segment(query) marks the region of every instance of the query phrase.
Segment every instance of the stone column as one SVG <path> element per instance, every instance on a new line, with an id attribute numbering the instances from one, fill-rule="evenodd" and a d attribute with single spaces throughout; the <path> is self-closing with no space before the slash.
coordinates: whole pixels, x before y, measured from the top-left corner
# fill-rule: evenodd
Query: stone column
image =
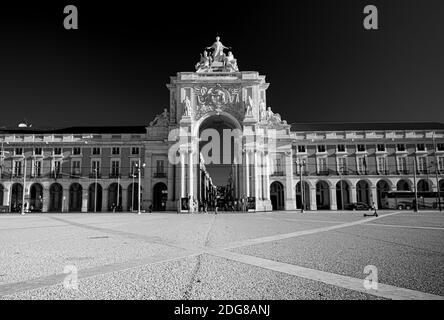
<path id="1" fill-rule="evenodd" d="M 105 187 L 103 187 L 102 192 L 102 202 L 101 207 L 102 212 L 107 212 L 108 210 L 108 185 L 105 189 Z M 138 190 L 135 191 L 138 192 Z M 99 202 L 99 199 L 98 200 Z"/>
<path id="2" fill-rule="evenodd" d="M 293 177 L 292 153 L 293 152 L 289 151 L 285 153 L 285 175 L 286 173 L 285 182 L 285 209 L 288 210 L 296 210 L 295 191 L 293 179 Z"/>
<path id="3" fill-rule="evenodd" d="M 247 149 L 245 152 L 245 181 L 246 185 L 245 192 L 246 197 L 249 197 L 250 195 L 250 176 L 249 171 L 250 167 L 249 158 L 249 152 Z"/>
<path id="4" fill-rule="evenodd" d="M 316 193 L 316 187 L 310 187 L 310 210 L 317 210 Z"/>
<path id="5" fill-rule="evenodd" d="M 372 186 L 374 187 L 371 187 L 371 194 L 370 205 L 373 205 L 373 201 L 374 203 L 376 208 L 379 209 L 380 209 L 378 203 L 377 193 L 377 189 L 376 186 Z"/>
<path id="6" fill-rule="evenodd" d="M 122 211 L 126 211 L 127 208 L 129 208 L 128 203 L 128 191 L 127 187 L 123 188 L 122 186 L 122 195 L 121 199 L 122 199 L 120 204 L 122 208 Z"/>
<path id="7" fill-rule="evenodd" d="M 87 188 L 84 187 L 82 191 L 82 203 L 81 212 L 87 212 L 88 210 L 88 204 L 89 190 L 89 186 L 85 187 Z"/>
<path id="8" fill-rule="evenodd" d="M 146 153 L 146 164 L 144 174 L 141 181 L 142 182 L 142 186 L 141 209 L 143 206 L 143 204 L 147 202 L 152 203 L 152 197 L 153 191 L 152 193 L 153 183 L 152 185 L 153 179 L 153 175 L 154 169 L 153 171 L 154 166 L 153 161 L 153 154 L 151 153 Z M 142 165 L 143 163 L 143 158 L 141 161 Z"/>
<path id="9" fill-rule="evenodd" d="M 254 150 L 253 153 L 253 162 L 254 160 L 253 169 L 253 174 L 254 184 L 253 182 L 254 188 L 254 192 L 253 194 L 256 199 L 256 202 L 257 204 L 260 199 L 260 184 L 259 186 L 260 178 L 260 173 L 258 159 L 258 154 L 257 150 Z"/>
<path id="10" fill-rule="evenodd" d="M 190 195 L 192 200 L 193 199 L 194 193 L 194 169 L 195 165 L 193 161 L 193 152 L 190 150 L 188 154 L 189 160 L 189 197 Z"/>
<path id="11" fill-rule="evenodd" d="M 270 200 L 270 156 L 268 151 L 266 154 L 266 166 L 265 170 L 266 172 L 265 177 L 266 183 L 265 181 L 266 187 L 265 185 L 266 196 L 266 200 Z"/>
<path id="12" fill-rule="evenodd" d="M 351 203 L 355 203 L 357 201 L 357 197 L 356 188 L 353 184 L 351 187 L 350 185 L 350 201 Z"/>
<path id="13" fill-rule="evenodd" d="M 181 150 L 180 153 L 180 172 L 181 176 L 180 183 L 180 190 L 181 198 L 185 197 L 186 195 L 186 187 L 185 182 L 186 184 L 185 177 L 185 156 L 185 151 Z"/>
<path id="14" fill-rule="evenodd" d="M 337 204 L 336 191 L 336 187 L 334 183 L 329 189 L 330 203 L 330 209 L 333 210 L 337 210 Z"/>
<path id="15" fill-rule="evenodd" d="M 50 201 L 49 187 L 45 187 L 44 185 L 43 190 L 43 199 L 42 212 L 48 212 L 49 208 L 49 199 Z"/>

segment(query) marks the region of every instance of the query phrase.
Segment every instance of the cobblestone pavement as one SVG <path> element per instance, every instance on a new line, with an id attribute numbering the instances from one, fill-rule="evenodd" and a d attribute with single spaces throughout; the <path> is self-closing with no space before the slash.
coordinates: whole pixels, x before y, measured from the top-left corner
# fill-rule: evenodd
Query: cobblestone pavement
<path id="1" fill-rule="evenodd" d="M 380 212 L 379 217 L 364 217 L 362 212 L 288 212 L 199 214 L 147 213 L 140 215 L 128 213 L 54 214 L 0 215 L 0 299 L 444 299 L 444 213 L 395 211 Z"/>

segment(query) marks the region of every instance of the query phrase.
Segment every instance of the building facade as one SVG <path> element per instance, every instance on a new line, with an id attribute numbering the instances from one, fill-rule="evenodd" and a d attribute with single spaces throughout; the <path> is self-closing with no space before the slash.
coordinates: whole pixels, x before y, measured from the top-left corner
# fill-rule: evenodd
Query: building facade
<path id="1" fill-rule="evenodd" d="M 146 210 L 188 210 L 183 202 L 193 200 L 198 204 L 214 201 L 217 175 L 227 178 L 225 184 L 232 200 L 255 211 L 294 210 L 303 207 L 308 210 L 336 210 L 351 202 L 362 202 L 382 207 L 381 196 L 384 191 L 395 190 L 444 191 L 444 123 L 287 123 L 267 105 L 266 92 L 269 86 L 264 77 L 257 72 L 239 71 L 236 60 L 230 51 L 226 56 L 217 38 L 211 55 L 204 53 L 194 72 L 178 72 L 167 85 L 169 92 L 169 107 L 146 126 L 128 127 L 76 127 L 60 129 L 6 128 L 0 130 L 0 206 L 11 211 L 19 211 L 23 202 L 27 210 L 47 212 L 77 212 L 132 211 L 140 206 Z M 220 145 L 208 152 L 208 145 L 216 141 L 220 137 Z"/>

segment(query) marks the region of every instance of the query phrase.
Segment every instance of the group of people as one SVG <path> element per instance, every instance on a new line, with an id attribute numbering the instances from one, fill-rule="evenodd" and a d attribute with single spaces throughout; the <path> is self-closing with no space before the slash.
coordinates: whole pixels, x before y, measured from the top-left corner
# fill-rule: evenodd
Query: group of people
<path id="1" fill-rule="evenodd" d="M 248 211 L 248 206 L 247 202 L 243 199 L 237 199 L 229 200 L 221 202 L 215 201 L 203 201 L 200 203 L 194 198 L 188 197 L 178 201 L 177 212 L 179 213 L 185 211 L 192 213 L 205 213 L 214 212 L 216 215 L 219 211 L 232 212 L 244 212 Z"/>

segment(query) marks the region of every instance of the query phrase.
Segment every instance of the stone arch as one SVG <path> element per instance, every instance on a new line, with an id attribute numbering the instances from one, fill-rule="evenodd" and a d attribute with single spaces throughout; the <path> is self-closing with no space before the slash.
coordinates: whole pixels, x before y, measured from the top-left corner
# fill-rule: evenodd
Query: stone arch
<path id="1" fill-rule="evenodd" d="M 303 181 L 303 185 L 304 187 L 302 190 L 303 196 L 302 198 L 301 189 L 301 183 L 302 182 L 298 181 L 295 187 L 296 191 L 296 208 L 301 209 L 301 208 L 303 204 L 304 210 L 310 210 L 310 185 L 307 181 Z"/>
<path id="2" fill-rule="evenodd" d="M 396 183 L 396 187 L 397 191 L 411 191 L 412 189 L 412 185 L 410 181 L 406 179 L 401 179 Z"/>
<path id="3" fill-rule="evenodd" d="M 166 210 L 166 206 L 168 191 L 167 186 L 165 183 L 161 182 L 157 182 L 153 187 L 153 210 L 156 211 L 164 211 Z"/>
<path id="4" fill-rule="evenodd" d="M 432 183 L 430 180 L 426 179 L 420 179 L 417 183 L 417 191 L 420 192 L 431 192 L 432 190 Z"/>
<path id="5" fill-rule="evenodd" d="M 49 189 L 50 196 L 49 201 L 49 206 L 48 211 L 53 212 L 62 212 L 63 208 L 63 188 L 61 184 L 57 183 L 52 183 Z"/>
<path id="6" fill-rule="evenodd" d="M 102 186 L 98 183 L 91 183 L 88 189 L 88 211 L 91 212 L 100 212 L 102 207 L 102 194 L 103 190 Z"/>
<path id="7" fill-rule="evenodd" d="M 39 183 L 33 183 L 30 188 L 30 200 L 29 207 L 30 211 L 35 212 L 41 212 L 43 207 L 43 186 Z"/>
<path id="8" fill-rule="evenodd" d="M 284 208 L 284 187 L 282 183 L 278 181 L 275 181 L 271 183 L 270 188 L 270 198 L 272 205 L 273 210 L 283 210 Z"/>
<path id="9" fill-rule="evenodd" d="M 328 182 L 324 180 L 318 180 L 316 184 L 316 201 L 317 209 L 320 210 L 329 210 L 330 208 L 330 186 Z"/>
<path id="10" fill-rule="evenodd" d="M 366 204 L 370 206 L 372 205 L 371 200 L 371 193 L 370 184 L 368 180 L 364 179 L 360 180 L 356 183 L 356 192 L 357 202 L 361 202 Z"/>
<path id="11" fill-rule="evenodd" d="M 392 190 L 391 183 L 385 179 L 381 179 L 377 182 L 376 186 L 377 190 L 377 202 L 378 208 L 382 208 L 383 206 L 382 200 L 383 198 L 384 193 Z"/>
<path id="12" fill-rule="evenodd" d="M 342 179 L 336 183 L 336 194 L 337 206 L 338 210 L 344 210 L 344 209 L 350 202 L 351 193 L 350 192 L 351 187 L 351 183 L 345 179 Z"/>
<path id="13" fill-rule="evenodd" d="M 137 209 L 138 207 L 138 184 L 139 183 L 135 182 L 129 185 L 127 189 L 127 207 L 129 211 L 133 211 Z"/>
<path id="14" fill-rule="evenodd" d="M 14 183 L 11 187 L 11 211 L 14 212 L 20 212 L 23 198 L 23 188 L 22 184 L 18 183 Z"/>
<path id="15" fill-rule="evenodd" d="M 0 183 L 0 206 L 3 206 L 4 200 L 3 202 L 4 195 L 5 191 L 4 193 L 5 188 L 4 188 L 3 184 Z"/>
<path id="16" fill-rule="evenodd" d="M 116 209 L 122 205 L 122 186 L 116 182 L 112 182 L 108 187 L 108 209 L 109 211 L 113 211 L 113 209 Z"/>
<path id="17" fill-rule="evenodd" d="M 81 185 L 79 183 L 75 182 L 70 185 L 69 190 L 69 202 L 68 211 L 71 212 L 80 212 L 82 209 L 82 197 L 83 189 Z"/>

